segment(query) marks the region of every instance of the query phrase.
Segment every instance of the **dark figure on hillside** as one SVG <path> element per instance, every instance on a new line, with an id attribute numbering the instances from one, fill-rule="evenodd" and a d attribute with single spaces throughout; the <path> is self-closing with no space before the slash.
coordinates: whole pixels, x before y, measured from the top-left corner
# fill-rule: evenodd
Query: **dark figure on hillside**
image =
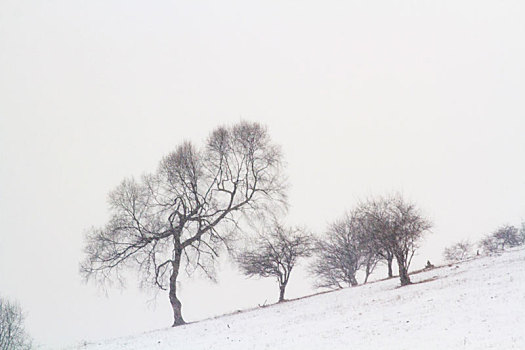
<path id="1" fill-rule="evenodd" d="M 435 267 L 428 259 L 427 262 L 427 263 L 425 268 L 427 269 L 431 269 Z"/>

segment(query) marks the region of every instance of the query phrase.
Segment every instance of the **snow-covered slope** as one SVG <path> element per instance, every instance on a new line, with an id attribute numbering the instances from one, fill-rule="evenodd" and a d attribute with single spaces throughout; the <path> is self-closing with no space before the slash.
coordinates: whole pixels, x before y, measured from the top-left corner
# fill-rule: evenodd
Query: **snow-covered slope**
<path id="1" fill-rule="evenodd" d="M 245 312 L 203 321 L 175 328 L 168 328 L 136 336 L 111 340 L 81 347 L 89 350 L 146 349 L 166 350 L 181 349 L 199 350 L 204 349 L 364 349 L 525 349 L 525 249 L 504 252 L 501 256 L 485 257 L 455 265 L 438 268 L 410 276 L 415 284 L 400 289 L 398 278 L 328 293 Z"/>

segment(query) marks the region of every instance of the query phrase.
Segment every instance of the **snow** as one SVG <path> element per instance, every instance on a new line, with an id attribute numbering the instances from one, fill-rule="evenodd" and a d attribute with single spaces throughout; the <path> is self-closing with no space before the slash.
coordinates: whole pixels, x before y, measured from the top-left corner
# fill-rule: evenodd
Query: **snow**
<path id="1" fill-rule="evenodd" d="M 398 279 L 392 279 L 304 298 L 280 304 L 210 319 L 175 328 L 168 328 L 139 335 L 80 346 L 75 348 L 91 350 L 146 349 L 166 350 L 181 349 L 317 349 L 431 349 L 525 349 L 525 249 L 515 249 L 496 256 L 484 257 L 411 275 L 414 284 L 400 288 Z"/>

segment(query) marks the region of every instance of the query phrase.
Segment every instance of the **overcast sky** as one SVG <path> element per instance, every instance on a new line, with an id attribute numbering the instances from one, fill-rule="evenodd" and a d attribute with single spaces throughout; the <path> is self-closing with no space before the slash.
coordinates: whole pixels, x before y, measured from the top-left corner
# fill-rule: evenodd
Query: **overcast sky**
<path id="1" fill-rule="evenodd" d="M 460 239 L 476 240 L 504 223 L 519 225 L 525 218 L 525 9 L 524 1 L 229 1 L 70 1 L 0 0 L 0 295 L 18 300 L 27 313 L 27 328 L 39 343 L 54 346 L 135 333 L 171 325 L 171 312 L 166 295 L 160 293 L 154 306 L 154 293 L 137 291 L 132 277 L 126 290 L 110 289 L 108 298 L 93 285 L 83 285 L 77 272 L 86 228 L 103 225 L 108 217 L 107 194 L 125 177 L 153 171 L 161 158 L 185 139 L 200 143 L 214 127 L 246 119 L 266 124 L 274 141 L 282 146 L 291 185 L 289 223 L 304 225 L 319 233 L 363 197 L 397 191 L 416 202 L 435 224 L 425 239 L 414 266 L 419 267 L 428 259 L 439 264 L 443 247 Z M 186 319 L 191 321 L 277 299 L 275 281 L 247 281 L 224 263 L 217 286 L 205 281 L 182 281 L 181 294 Z M 292 276 L 288 296 L 311 294 L 307 277 Z"/>

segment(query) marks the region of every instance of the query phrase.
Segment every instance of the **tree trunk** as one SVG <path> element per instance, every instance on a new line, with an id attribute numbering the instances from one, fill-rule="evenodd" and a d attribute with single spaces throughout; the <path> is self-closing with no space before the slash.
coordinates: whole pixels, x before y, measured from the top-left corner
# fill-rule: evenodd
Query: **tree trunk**
<path id="1" fill-rule="evenodd" d="M 391 278 L 393 277 L 392 262 L 393 264 L 393 256 L 389 255 L 387 258 L 388 272 L 388 277 Z"/>
<path id="2" fill-rule="evenodd" d="M 350 276 L 350 283 L 352 287 L 357 286 L 358 284 L 357 279 L 356 281 L 355 275 L 351 275 L 353 276 Z"/>
<path id="3" fill-rule="evenodd" d="M 403 254 L 396 254 L 396 259 L 398 264 L 400 281 L 401 281 L 401 286 L 405 286 L 406 285 L 411 284 L 411 282 L 408 274 L 408 270 L 406 266 L 405 260 L 406 260 Z"/>
<path id="4" fill-rule="evenodd" d="M 284 299 L 286 284 L 282 284 L 284 285 L 280 285 L 280 290 L 279 301 L 277 302 L 282 302 L 286 299 Z"/>
<path id="5" fill-rule="evenodd" d="M 365 271 L 365 278 L 363 284 L 366 284 L 371 273 L 370 272 L 368 266 L 367 269 Z"/>
<path id="6" fill-rule="evenodd" d="M 180 301 L 177 296 L 176 292 L 177 284 L 176 286 L 180 265 L 181 256 L 183 251 L 176 252 L 174 259 L 172 263 L 172 273 L 170 277 L 170 286 L 169 295 L 170 301 L 173 311 L 174 320 L 173 327 L 185 324 L 185 322 L 182 316 L 182 305 Z"/>
<path id="7" fill-rule="evenodd" d="M 375 260 L 375 257 L 369 256 L 365 268 L 365 278 L 363 284 L 366 284 L 368 280 L 369 277 L 375 268 L 375 267 L 377 264 L 377 260 Z"/>

